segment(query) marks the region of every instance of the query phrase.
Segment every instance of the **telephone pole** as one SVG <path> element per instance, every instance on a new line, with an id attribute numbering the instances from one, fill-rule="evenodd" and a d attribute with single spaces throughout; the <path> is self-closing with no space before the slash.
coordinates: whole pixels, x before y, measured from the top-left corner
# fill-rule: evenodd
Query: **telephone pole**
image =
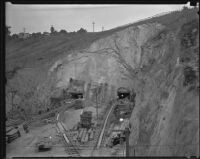
<path id="1" fill-rule="evenodd" d="M 95 23 L 93 21 L 92 25 L 93 23 L 93 33 L 94 31 L 94 27 Z"/>
<path id="2" fill-rule="evenodd" d="M 126 157 L 129 157 L 129 138 L 130 132 L 129 128 L 125 128 L 125 132 L 126 144 Z M 134 149 L 134 151 L 135 151 L 135 150 Z"/>
<path id="3" fill-rule="evenodd" d="M 96 108 L 97 120 L 97 125 L 98 123 L 98 93 L 96 88 Z"/>
<path id="4" fill-rule="evenodd" d="M 26 28 L 23 28 L 23 32 L 25 33 Z"/>
<path id="5" fill-rule="evenodd" d="M 13 116 L 14 112 L 13 114 L 14 108 L 13 110 L 14 105 L 13 101 L 15 96 L 17 92 L 16 90 L 11 90 L 11 100 L 12 104 L 11 102 L 12 106 L 12 118 Z"/>
<path id="6" fill-rule="evenodd" d="M 102 27 L 102 33 L 104 31 L 104 27 Z"/>

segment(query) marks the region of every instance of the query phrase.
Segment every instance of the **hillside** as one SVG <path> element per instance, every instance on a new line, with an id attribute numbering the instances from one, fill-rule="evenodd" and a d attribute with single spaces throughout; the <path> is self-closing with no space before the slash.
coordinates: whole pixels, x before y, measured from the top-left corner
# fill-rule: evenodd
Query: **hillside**
<path id="1" fill-rule="evenodd" d="M 74 50 L 80 50 L 87 47 L 96 40 L 101 38 L 106 37 L 116 32 L 127 28 L 133 26 L 135 26 L 147 23 L 154 23 L 156 22 L 167 26 L 171 29 L 178 27 L 180 23 L 186 19 L 197 17 L 196 16 L 197 9 L 187 10 L 187 9 L 183 12 L 179 11 L 175 11 L 169 14 L 156 17 L 145 20 L 124 26 L 115 28 L 107 31 L 95 33 L 80 34 L 72 35 L 58 35 L 47 37 L 42 37 L 32 38 L 25 40 L 20 39 L 16 40 L 6 41 L 6 72 L 12 71 L 16 68 L 36 67 L 40 64 L 44 65 L 44 63 L 50 63 L 54 61 L 63 55 L 71 53 Z"/>
<path id="2" fill-rule="evenodd" d="M 112 88 L 115 88 L 115 92 L 118 87 L 128 87 L 136 92 L 136 103 L 131 118 L 131 127 L 130 143 L 131 147 L 130 151 L 132 156 L 135 149 L 136 155 L 141 156 L 163 156 L 199 155 L 199 97 L 199 29 L 197 9 L 183 9 L 185 10 L 173 12 L 169 14 L 142 21 L 137 23 L 115 28 L 108 31 L 97 33 L 78 34 L 71 36 L 55 36 L 36 38 L 31 38 L 27 40 L 8 41 L 6 45 L 7 97 L 6 109 L 11 108 L 11 97 L 10 90 L 17 90 L 14 103 L 25 109 L 30 113 L 37 113 L 39 109 L 46 109 L 49 105 L 49 99 L 68 86 L 69 80 L 71 78 L 83 80 L 87 83 L 93 82 L 104 83 L 108 83 L 108 94 L 114 94 Z"/>

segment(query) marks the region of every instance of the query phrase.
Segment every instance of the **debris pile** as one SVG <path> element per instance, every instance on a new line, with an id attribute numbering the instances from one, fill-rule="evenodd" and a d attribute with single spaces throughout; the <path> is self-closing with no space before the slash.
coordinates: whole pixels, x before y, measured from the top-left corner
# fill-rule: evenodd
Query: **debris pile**
<path id="1" fill-rule="evenodd" d="M 21 135 L 18 129 L 13 127 L 7 127 L 6 130 L 6 142 L 9 143 L 10 143 L 17 138 L 21 136 Z"/>

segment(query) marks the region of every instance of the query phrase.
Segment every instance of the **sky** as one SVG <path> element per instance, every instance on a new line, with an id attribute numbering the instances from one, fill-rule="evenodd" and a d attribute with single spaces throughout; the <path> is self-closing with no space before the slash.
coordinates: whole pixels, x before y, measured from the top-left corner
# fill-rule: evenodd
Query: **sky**
<path id="1" fill-rule="evenodd" d="M 45 31 L 50 32 L 51 25 L 54 25 L 55 30 L 60 31 L 62 28 L 69 32 L 77 31 L 81 28 L 85 29 L 89 32 L 93 32 L 93 27 L 92 22 L 95 22 L 94 28 L 95 32 L 102 31 L 103 26 L 105 31 L 119 26 L 134 22 L 138 20 L 153 16 L 164 12 L 168 12 L 176 10 L 180 10 L 184 5 L 131 5 L 72 5 L 22 5 L 12 4 L 8 1 L 6 4 L 6 25 L 11 26 L 11 34 L 23 32 L 23 28 L 25 28 L 25 31 L 30 33 L 37 32 L 43 32 Z"/>

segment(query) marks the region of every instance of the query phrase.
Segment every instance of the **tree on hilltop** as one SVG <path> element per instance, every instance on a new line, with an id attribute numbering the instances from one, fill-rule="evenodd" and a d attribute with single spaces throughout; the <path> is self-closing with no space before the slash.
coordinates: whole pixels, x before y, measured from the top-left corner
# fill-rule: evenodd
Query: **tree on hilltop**
<path id="1" fill-rule="evenodd" d="M 54 27 L 53 28 L 53 24 L 50 29 L 51 34 L 57 33 L 56 32 L 56 31 Z"/>
<path id="2" fill-rule="evenodd" d="M 67 31 L 63 29 L 61 29 L 59 33 L 63 34 L 67 34 Z"/>

